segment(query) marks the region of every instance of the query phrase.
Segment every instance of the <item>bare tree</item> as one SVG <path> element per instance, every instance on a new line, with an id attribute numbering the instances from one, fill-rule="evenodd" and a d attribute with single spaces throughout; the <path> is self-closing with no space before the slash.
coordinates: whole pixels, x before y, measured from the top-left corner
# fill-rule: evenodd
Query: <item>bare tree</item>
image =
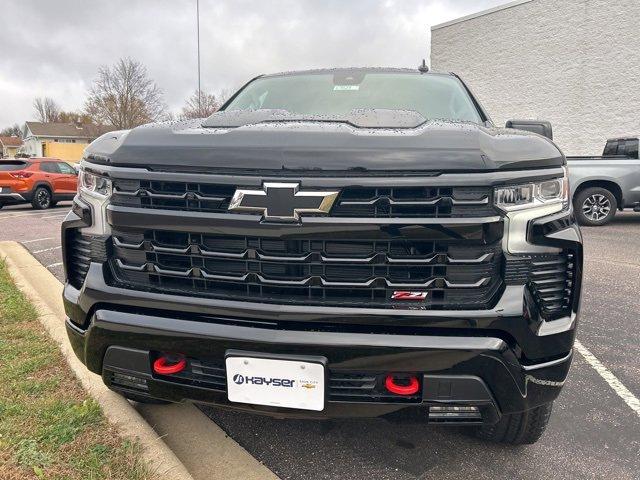
<path id="1" fill-rule="evenodd" d="M 92 117 L 86 113 L 82 112 L 70 111 L 61 111 L 58 116 L 58 122 L 65 123 L 71 123 L 81 125 L 89 125 L 94 123 Z"/>
<path id="2" fill-rule="evenodd" d="M 40 97 L 34 99 L 33 106 L 36 112 L 39 121 L 45 123 L 58 121 L 58 117 L 60 113 L 60 108 L 58 104 L 52 99 L 48 97 Z"/>
<path id="3" fill-rule="evenodd" d="M 235 92 L 234 90 L 227 88 L 223 88 L 218 95 L 218 101 L 219 99 L 221 105 L 231 98 L 231 97 Z"/>
<path id="4" fill-rule="evenodd" d="M 187 99 L 181 113 L 180 118 L 185 119 L 204 118 L 209 116 L 217 111 L 221 104 L 217 99 L 215 95 L 200 91 L 200 96 L 197 88 L 194 93 Z"/>
<path id="5" fill-rule="evenodd" d="M 142 124 L 162 119 L 165 114 L 166 107 L 162 99 L 162 92 L 155 82 L 148 77 L 146 68 L 141 63 L 128 58 L 122 58 L 113 67 L 105 66 L 100 67 L 97 77 L 89 91 L 85 106 L 86 113 L 98 124 L 110 125 L 119 129 L 130 129 Z"/>
<path id="6" fill-rule="evenodd" d="M 0 136 L 13 136 L 22 137 L 22 132 L 20 127 L 18 124 L 14 124 L 14 125 L 7 127 L 0 131 Z"/>

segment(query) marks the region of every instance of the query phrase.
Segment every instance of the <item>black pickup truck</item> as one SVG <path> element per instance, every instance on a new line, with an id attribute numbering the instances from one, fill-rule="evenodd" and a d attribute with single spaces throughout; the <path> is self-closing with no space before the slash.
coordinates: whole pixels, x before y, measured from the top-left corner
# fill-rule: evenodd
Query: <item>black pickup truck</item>
<path id="1" fill-rule="evenodd" d="M 535 442 L 541 435 L 569 371 L 578 316 L 582 273 L 582 238 L 571 211 L 565 158 L 551 140 L 530 131 L 497 128 L 461 79 L 454 75 L 404 69 L 337 69 L 266 75 L 251 80 L 211 117 L 194 121 L 154 124 L 104 135 L 88 147 L 81 165 L 79 192 L 62 228 L 66 278 L 64 293 L 68 334 L 77 356 L 112 389 L 136 401 L 189 401 L 282 418 L 382 417 L 440 424 L 473 426 L 482 438 L 516 444 Z M 544 132 L 544 126 L 524 122 L 521 127 Z"/>

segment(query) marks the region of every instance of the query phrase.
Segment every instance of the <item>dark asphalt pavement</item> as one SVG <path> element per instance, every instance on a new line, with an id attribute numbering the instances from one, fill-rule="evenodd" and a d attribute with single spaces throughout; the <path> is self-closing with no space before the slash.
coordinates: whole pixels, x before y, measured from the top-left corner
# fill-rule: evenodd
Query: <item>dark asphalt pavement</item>
<path id="1" fill-rule="evenodd" d="M 640 411 L 634 411 L 581 355 L 576 353 L 569 381 L 555 405 L 551 423 L 545 435 L 536 445 L 517 448 L 486 444 L 473 438 L 465 430 L 421 425 L 398 425 L 381 420 L 317 421 L 284 421 L 208 408 L 202 409 L 233 438 L 284 479 L 489 479 L 500 478 L 523 479 L 640 479 Z M 637 299 L 640 292 L 640 214 L 624 212 L 608 227 L 583 229 L 586 250 L 584 292 L 579 340 L 636 398 L 640 396 L 640 306 Z M 58 277 L 62 277 L 59 227 L 69 203 L 45 212 L 37 212 L 28 207 L 5 207 L 0 213 L 0 240 L 19 240 Z"/>

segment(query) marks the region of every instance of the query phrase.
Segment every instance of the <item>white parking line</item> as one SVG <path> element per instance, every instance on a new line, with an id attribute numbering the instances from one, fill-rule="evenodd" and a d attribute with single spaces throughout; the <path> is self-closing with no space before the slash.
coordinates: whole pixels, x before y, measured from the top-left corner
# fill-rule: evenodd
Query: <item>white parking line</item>
<path id="1" fill-rule="evenodd" d="M 51 264 L 46 266 L 47 269 L 55 267 L 60 266 L 63 264 L 62 262 L 58 262 L 58 263 Z"/>
<path id="2" fill-rule="evenodd" d="M 609 385 L 622 400 L 640 417 L 640 401 L 628 388 L 624 386 L 614 374 L 610 371 L 585 347 L 576 339 L 575 344 L 576 350 L 582 355 L 589 364 Z"/>
<path id="3" fill-rule="evenodd" d="M 58 237 L 45 237 L 41 238 L 22 241 L 21 243 L 25 244 L 34 243 L 42 241 L 49 240 L 57 238 Z"/>
<path id="4" fill-rule="evenodd" d="M 44 213 L 41 211 L 37 211 L 33 212 L 30 212 L 18 214 L 8 214 L 0 215 L 0 219 L 8 219 L 21 217 L 30 216 L 42 215 Z"/>
<path id="5" fill-rule="evenodd" d="M 32 252 L 32 254 L 37 254 L 49 251 L 55 250 L 61 248 L 61 246 L 57 246 L 49 248 L 48 248 L 35 251 Z"/>
<path id="6" fill-rule="evenodd" d="M 47 212 L 39 211 L 30 212 L 17 214 L 0 214 L 0 219 L 8 219 L 24 217 L 28 217 L 42 215 Z M 64 213 L 61 212 L 55 215 L 51 215 L 40 217 L 41 218 L 51 218 L 60 216 L 61 217 L 65 216 L 69 212 L 65 211 Z"/>
<path id="7" fill-rule="evenodd" d="M 67 213 L 65 211 L 65 213 L 54 215 L 40 217 L 40 219 L 58 218 L 62 218 L 66 217 Z"/>

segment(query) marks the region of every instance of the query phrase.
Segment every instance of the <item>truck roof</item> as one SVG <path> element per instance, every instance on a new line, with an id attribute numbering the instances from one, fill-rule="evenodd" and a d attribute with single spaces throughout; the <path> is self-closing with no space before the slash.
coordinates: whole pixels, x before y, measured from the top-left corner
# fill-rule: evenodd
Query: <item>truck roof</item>
<path id="1" fill-rule="evenodd" d="M 409 74 L 422 75 L 420 74 L 432 75 L 453 76 L 453 73 L 433 72 L 422 73 L 416 68 L 373 67 L 342 67 L 338 68 L 327 68 L 287 71 L 261 75 L 261 77 L 272 77 L 317 74 L 332 74 L 365 73 L 390 73 Z"/>
<path id="2" fill-rule="evenodd" d="M 607 140 L 608 142 L 619 141 L 636 140 L 640 139 L 640 135 L 624 135 L 626 136 L 621 136 L 609 138 Z"/>

